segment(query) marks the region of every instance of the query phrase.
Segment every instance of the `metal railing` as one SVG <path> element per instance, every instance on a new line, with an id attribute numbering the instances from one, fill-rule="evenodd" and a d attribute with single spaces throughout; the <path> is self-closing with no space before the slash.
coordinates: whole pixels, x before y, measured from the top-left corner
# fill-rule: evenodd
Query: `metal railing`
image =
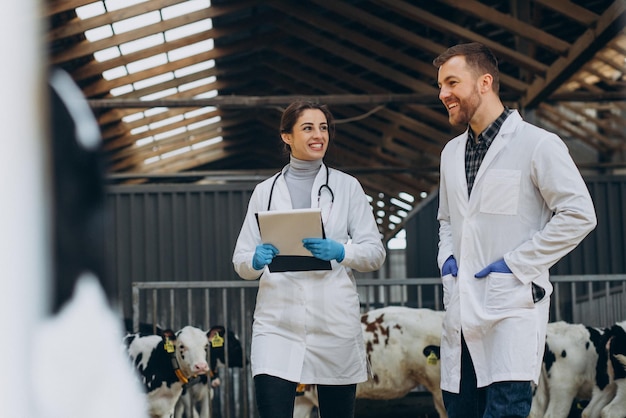
<path id="1" fill-rule="evenodd" d="M 186 325 L 194 325 L 207 330 L 218 323 L 236 333 L 243 349 L 244 367 L 239 370 L 228 368 L 229 361 L 228 346 L 225 350 L 226 372 L 220 373 L 223 382 L 216 394 L 216 400 L 220 406 L 212 409 L 212 417 L 257 417 L 253 402 L 252 378 L 247 363 L 252 327 L 252 318 L 259 281 L 226 281 L 205 281 L 133 282 L 132 287 L 132 314 L 133 326 L 136 331 L 142 322 L 178 329 Z M 551 276 L 554 287 L 551 306 L 551 321 L 565 321 L 601 327 L 626 319 L 626 274 L 607 275 Z M 443 291 L 440 278 L 411 278 L 407 279 L 356 279 L 363 312 L 383 306 L 395 305 L 442 310 Z"/>

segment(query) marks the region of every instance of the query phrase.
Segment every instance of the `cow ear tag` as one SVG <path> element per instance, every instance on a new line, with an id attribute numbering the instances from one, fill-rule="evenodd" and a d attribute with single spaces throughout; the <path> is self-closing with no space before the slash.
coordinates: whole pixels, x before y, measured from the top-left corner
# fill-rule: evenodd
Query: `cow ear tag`
<path id="1" fill-rule="evenodd" d="M 170 338 L 166 338 L 164 343 L 164 347 L 167 353 L 173 353 L 175 350 L 174 344 Z"/>
<path id="2" fill-rule="evenodd" d="M 218 348 L 223 347 L 224 343 L 224 338 L 223 338 L 217 333 L 216 333 L 211 340 L 211 344 L 212 348 Z"/>
<path id="3" fill-rule="evenodd" d="M 438 360 L 436 354 L 435 355 L 434 351 L 431 351 L 429 355 L 427 357 L 427 364 L 430 365 L 436 365 Z"/>

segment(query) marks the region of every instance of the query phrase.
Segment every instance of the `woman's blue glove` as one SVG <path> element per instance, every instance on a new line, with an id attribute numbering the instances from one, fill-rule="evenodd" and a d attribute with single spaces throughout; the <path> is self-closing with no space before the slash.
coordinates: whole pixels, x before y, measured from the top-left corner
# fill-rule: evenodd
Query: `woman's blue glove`
<path id="1" fill-rule="evenodd" d="M 252 265 L 255 270 L 261 270 L 267 265 L 271 263 L 273 259 L 279 252 L 277 248 L 271 244 L 264 243 L 256 246 L 256 249 L 252 261 Z"/>
<path id="2" fill-rule="evenodd" d="M 500 259 L 490 264 L 485 268 L 479 272 L 475 274 L 475 278 L 482 278 L 486 277 L 490 273 L 494 272 L 505 273 L 511 273 L 511 271 L 504 260 Z"/>
<path id="3" fill-rule="evenodd" d="M 452 274 L 452 276 L 456 277 L 458 273 L 458 269 L 456 261 L 453 255 L 452 255 L 448 257 L 448 258 L 444 263 L 442 267 L 442 276 L 444 276 L 448 274 Z"/>
<path id="4" fill-rule="evenodd" d="M 344 246 L 338 242 L 331 239 L 313 238 L 305 238 L 303 241 L 304 247 L 312 253 L 317 258 L 328 261 L 335 259 L 340 262 L 344 259 L 345 255 Z"/>

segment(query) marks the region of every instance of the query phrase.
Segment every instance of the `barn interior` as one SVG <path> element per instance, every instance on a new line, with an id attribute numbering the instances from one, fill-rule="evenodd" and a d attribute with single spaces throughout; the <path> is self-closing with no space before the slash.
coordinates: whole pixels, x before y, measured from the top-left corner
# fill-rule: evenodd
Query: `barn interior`
<path id="1" fill-rule="evenodd" d="M 626 205 L 626 0 L 341 0 L 26 0 L 4 4 L 0 37 L 12 41 L 0 44 L 11 64 L 0 67 L 7 99 L 0 114 L 8 152 L 0 154 L 0 166 L 6 189 L 0 224 L 3 235 L 0 261 L 8 288 L 2 295 L 0 314 L 8 319 L 6 333 L 21 344 L 5 344 L 3 354 L 12 360 L 2 376 L 4 413 L 8 416 L 48 417 L 31 385 L 41 374 L 67 378 L 67 385 L 53 380 L 48 387 L 85 404 L 81 413 L 56 415 L 71 418 L 109 416 L 126 405 L 115 405 L 102 393 L 108 408 L 98 408 L 94 392 L 78 397 L 89 378 L 76 378 L 75 357 L 63 362 L 60 356 L 80 350 L 62 345 L 84 331 L 71 328 L 65 336 L 57 334 L 40 341 L 41 322 L 71 298 L 78 270 L 86 266 L 98 272 L 102 243 L 94 240 L 90 227 L 104 228 L 103 224 L 76 223 L 77 217 L 53 207 L 50 188 L 49 132 L 39 124 L 48 116 L 39 90 L 46 73 L 59 68 L 72 78 L 96 119 L 101 142 L 97 161 L 83 160 L 83 172 L 98 175 L 101 163 L 105 189 L 154 191 L 180 185 L 237 187 L 266 179 L 286 164 L 277 131 L 281 112 L 292 100 L 302 98 L 329 105 L 337 120 L 337 135 L 325 163 L 358 177 L 370 199 L 383 241 L 389 246 L 436 196 L 439 178 L 439 155 L 446 142 L 461 131 L 449 126 L 447 113 L 438 99 L 437 72 L 431 61 L 449 46 L 461 42 L 482 42 L 492 49 L 500 61 L 501 95 L 506 105 L 520 110 L 524 118 L 561 136 L 585 178 L 602 177 L 592 192 L 607 207 L 603 220 L 610 219 L 567 273 L 587 274 L 600 265 L 606 276 L 578 277 L 562 284 L 568 299 L 560 305 L 569 309 L 576 298 L 590 301 L 575 317 L 589 319 L 598 306 L 609 306 L 614 315 L 623 315 L 626 300 L 623 209 Z M 74 236 L 71 262 L 59 264 L 72 281 L 54 290 L 50 244 L 55 233 L 50 215 L 62 213 Z M 240 310 L 240 294 L 224 296 L 221 282 L 196 292 L 234 307 L 211 306 L 213 318 L 225 321 L 244 338 L 250 334 L 249 311 Z M 131 302 L 130 281 L 141 275 L 153 280 L 149 267 L 119 263 L 111 270 L 125 279 L 103 284 L 109 295 L 123 295 L 127 316 Z M 248 382 L 243 372 L 225 384 L 221 399 L 239 413 L 253 403 L 236 402 L 229 394 L 246 392 Z M 30 352 L 22 347 L 33 343 L 58 350 L 37 350 L 48 363 L 59 367 L 53 373 L 37 369 Z M 159 254 L 140 259 L 131 245 L 119 245 L 118 251 L 139 264 L 163 266 Z M 114 369 L 90 360 L 90 372 L 101 379 Z M 439 286 L 435 280 L 406 279 L 418 295 L 424 283 Z M 247 301 L 254 298 L 252 286 L 241 287 Z M 80 199 L 56 199 L 56 204 L 76 205 Z M 96 207 L 104 189 L 91 189 Z M 382 414 L 372 402 L 360 410 Z M 135 239 L 119 233 L 114 244 Z M 602 193 L 609 177 L 620 179 Z M 176 297 L 176 303 L 189 301 L 188 293 Z M 107 388 L 125 389 L 112 379 Z M 229 270 L 230 246 L 224 254 Z M 608 315 L 592 319 L 609 323 Z M 157 308 L 147 303 L 142 312 Z M 414 417 L 414 403 L 406 412 Z M 70 155 L 62 146 L 56 153 Z M 130 226 L 140 217 L 128 217 Z M 376 279 L 362 281 L 372 287 Z M 141 228 L 138 235 L 152 236 Z"/>
<path id="2" fill-rule="evenodd" d="M 623 0 L 550 1 L 483 0 L 453 1 L 355 0 L 343 1 L 167 0 L 135 1 L 51 0 L 46 2 L 48 64 L 66 70 L 80 87 L 96 115 L 102 134 L 108 184 L 232 182 L 269 177 L 287 162 L 280 150 L 278 131 L 280 110 L 296 97 L 329 104 L 338 122 L 336 140 L 326 159 L 328 164 L 356 176 L 376 206 L 376 217 L 385 242 L 399 233 L 421 201 L 437 190 L 440 149 L 457 132 L 449 126 L 446 112 L 438 99 L 437 74 L 431 60 L 448 47 L 459 42 L 481 42 L 492 48 L 500 62 L 501 96 L 508 106 L 519 109 L 526 118 L 562 136 L 582 171 L 590 175 L 625 172 L 626 124 L 624 99 L 626 44 Z"/>

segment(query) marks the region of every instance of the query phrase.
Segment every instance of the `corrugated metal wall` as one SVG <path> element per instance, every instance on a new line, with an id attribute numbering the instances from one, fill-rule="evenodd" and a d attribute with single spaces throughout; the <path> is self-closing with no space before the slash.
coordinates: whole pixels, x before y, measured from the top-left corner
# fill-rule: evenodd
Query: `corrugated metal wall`
<path id="1" fill-rule="evenodd" d="M 595 206 L 598 222 L 596 229 L 586 237 L 579 246 L 555 265 L 551 270 L 551 274 L 560 275 L 605 274 L 622 274 L 626 272 L 626 176 L 590 177 L 586 181 Z M 407 277 L 437 277 L 439 273 L 436 261 L 438 237 L 438 223 L 436 219 L 438 203 L 438 199 L 434 198 L 410 219 L 406 224 L 407 247 Z"/>
<path id="2" fill-rule="evenodd" d="M 109 274 L 117 289 L 117 298 L 121 303 L 125 317 L 131 317 L 131 283 L 150 281 L 208 281 L 241 280 L 234 271 L 232 265 L 232 253 L 254 184 L 202 185 L 181 184 L 176 185 L 112 186 L 106 191 L 111 217 L 109 223 L 108 234 L 105 238 L 109 261 Z M 200 294 L 194 294 L 193 298 L 202 298 Z M 202 301 L 197 299 L 196 304 L 200 305 Z"/>
<path id="3" fill-rule="evenodd" d="M 225 185 L 197 185 L 189 184 L 126 186 L 110 186 L 107 191 L 110 216 L 108 234 L 104 237 L 109 258 L 109 275 L 113 282 L 125 316 L 130 317 L 132 311 L 131 282 L 162 281 L 208 281 L 241 280 L 233 270 L 231 259 L 234 246 L 255 183 L 233 183 Z M 552 268 L 552 274 L 561 275 L 604 274 L 626 273 L 626 222 L 624 214 L 626 210 L 626 176 L 590 178 L 587 182 L 596 207 L 599 226 L 585 239 L 581 245 Z M 436 262 L 438 224 L 436 218 L 438 200 L 435 196 L 423 205 L 407 223 L 406 277 L 439 277 Z M 203 295 L 192 293 L 194 307 L 205 304 Z M 189 295 L 175 295 L 176 306 L 186 305 Z M 588 294 L 588 288 L 582 283 L 576 293 L 583 295 Z M 251 308 L 254 304 L 253 295 L 243 302 Z M 217 306 L 216 310 L 214 318 L 223 318 Z M 380 277 L 381 273 L 375 273 L 365 277 Z M 145 318 L 152 316 L 145 312 L 140 317 Z M 386 265 L 387 277 L 391 273 Z"/>

